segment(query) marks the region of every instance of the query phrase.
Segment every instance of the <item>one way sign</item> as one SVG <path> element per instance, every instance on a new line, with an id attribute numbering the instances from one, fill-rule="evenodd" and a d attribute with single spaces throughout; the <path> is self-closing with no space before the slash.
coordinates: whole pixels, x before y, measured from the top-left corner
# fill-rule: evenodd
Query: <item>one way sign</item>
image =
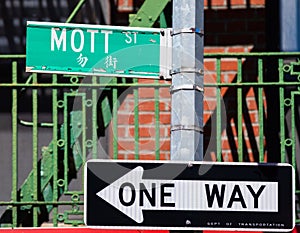
<path id="1" fill-rule="evenodd" d="M 159 229 L 174 229 L 205 230 L 210 229 L 280 231 L 288 231 L 294 227 L 294 200 L 293 169 L 291 165 L 283 164 L 221 163 L 192 162 L 188 163 L 172 162 L 100 160 L 91 160 L 86 163 L 85 172 L 85 224 L 93 227 L 116 228 L 124 227 L 128 228 Z"/>

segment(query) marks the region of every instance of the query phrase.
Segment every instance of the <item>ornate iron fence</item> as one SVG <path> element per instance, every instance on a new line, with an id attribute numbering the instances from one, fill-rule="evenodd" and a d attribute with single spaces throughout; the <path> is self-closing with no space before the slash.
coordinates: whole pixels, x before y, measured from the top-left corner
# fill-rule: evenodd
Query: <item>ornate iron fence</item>
<path id="1" fill-rule="evenodd" d="M 51 75 L 24 74 L 24 55 L 0 55 L 1 65 L 10 66 L 10 71 L 0 84 L 2 95 L 8 107 L 0 113 L 2 124 L 0 131 L 2 153 L 0 170 L 3 171 L 1 182 L 8 191 L 0 194 L 1 227 L 38 226 L 47 223 L 57 227 L 61 223 L 74 226 L 83 224 L 83 178 L 82 167 L 85 161 L 90 158 L 122 158 L 143 159 L 142 153 L 153 153 L 148 158 L 159 159 L 166 158 L 164 145 L 170 139 L 160 130 L 168 131 L 171 124 L 162 119 L 169 113 L 168 107 L 161 107 L 161 98 L 168 101 L 165 93 L 171 82 L 157 80 L 144 82 L 136 79 L 65 76 L 55 74 Z M 242 54 L 205 54 L 207 69 L 205 76 L 205 159 L 219 161 L 274 162 L 287 162 L 293 165 L 297 174 L 296 198 L 299 194 L 298 184 L 297 155 L 299 148 L 299 124 L 300 70 L 299 53 L 256 53 Z M 152 112 L 153 120 L 147 123 L 152 131 L 145 136 L 142 129 L 143 111 L 140 98 L 144 98 L 142 102 L 149 102 L 147 111 Z M 126 110 L 130 112 L 126 119 L 127 129 L 120 126 Z M 142 145 L 146 137 L 152 149 L 145 152 Z M 124 103 L 131 105 L 131 110 L 122 107 Z M 145 92 L 150 89 L 152 94 L 145 97 Z M 121 133 L 122 129 L 128 131 L 124 137 Z M 122 140 L 128 143 L 122 144 Z"/>

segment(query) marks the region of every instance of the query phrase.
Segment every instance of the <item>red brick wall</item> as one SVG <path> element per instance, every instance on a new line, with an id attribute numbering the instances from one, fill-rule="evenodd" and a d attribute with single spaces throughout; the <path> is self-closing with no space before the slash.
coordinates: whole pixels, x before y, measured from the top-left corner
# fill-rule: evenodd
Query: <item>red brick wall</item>
<path id="1" fill-rule="evenodd" d="M 133 0 L 118 0 L 118 11 L 123 12 L 128 12 L 133 11 L 134 4 Z"/>
<path id="2" fill-rule="evenodd" d="M 135 128 L 134 124 L 135 116 L 134 112 L 136 107 L 138 110 L 138 125 L 139 147 L 139 159 L 156 159 L 155 150 L 155 138 L 156 134 L 155 121 L 155 111 L 154 88 L 144 87 L 138 88 L 138 102 L 135 102 L 133 93 L 133 89 L 129 89 L 125 99 L 120 106 L 118 113 L 118 117 L 119 159 L 134 159 L 135 143 Z M 170 120 L 171 100 L 168 86 L 167 87 L 159 88 L 159 97 L 158 101 L 159 115 L 159 122 L 160 154 L 159 159 L 169 159 L 170 155 Z M 142 84 L 153 83 L 153 80 L 139 79 L 139 83 Z M 160 81 L 162 83 L 168 83 L 170 82 Z"/>
<path id="3" fill-rule="evenodd" d="M 262 51 L 265 47 L 265 0 L 205 0 L 205 53 L 235 53 L 257 51 Z M 140 101 L 136 104 L 139 110 L 139 159 L 155 159 L 155 144 L 154 89 L 152 88 L 140 88 L 138 92 Z M 222 94 L 227 107 L 226 111 L 227 123 L 227 128 L 223 130 L 222 137 L 222 157 L 224 161 L 232 161 L 237 160 L 237 151 L 238 145 L 237 140 L 236 91 L 231 88 L 222 88 Z M 132 94 L 128 94 L 119 109 L 118 135 L 119 139 L 119 158 L 130 159 L 134 159 L 134 99 Z M 244 92 L 245 99 L 243 127 L 244 140 L 246 148 L 246 160 L 251 161 L 258 160 L 254 157 L 258 146 L 259 126 L 255 93 L 252 87 Z M 160 159 L 169 159 L 170 153 L 170 115 L 171 101 L 168 88 L 163 88 L 159 90 L 160 97 L 159 102 L 160 116 L 159 120 L 160 124 Z M 214 120 L 212 116 L 215 112 L 216 100 L 216 92 L 215 88 L 205 88 L 204 121 L 206 131 L 205 138 L 208 148 L 206 156 L 215 160 L 215 146 L 210 147 L 212 142 L 217 140 L 211 131 L 214 129 Z M 230 83 L 236 78 L 237 68 L 237 59 L 223 59 L 221 65 L 221 81 Z M 206 83 L 212 82 L 216 82 L 216 61 L 213 59 L 205 59 L 205 74 L 204 79 Z M 255 72 L 251 72 L 252 66 L 252 61 L 243 60 L 243 74 L 256 80 Z M 126 6 L 130 8 L 131 1 L 120 0 L 119 3 L 122 7 Z M 143 83 L 153 81 L 141 79 L 139 82 Z"/>
<path id="4" fill-rule="evenodd" d="M 265 0 L 207 0 L 205 10 L 205 53 L 233 53 L 257 51 L 264 51 L 265 47 Z M 222 156 L 224 161 L 233 161 L 237 160 L 237 150 L 238 146 L 237 137 L 237 117 L 243 117 L 243 127 L 245 160 L 250 161 L 258 160 L 256 159 L 258 145 L 259 126 L 256 99 L 253 87 L 246 91 L 243 96 L 245 100 L 243 111 L 243 116 L 236 116 L 236 89 L 232 88 L 223 88 L 222 91 L 226 105 L 227 128 L 223 131 L 222 138 Z M 237 61 L 234 59 L 224 59 L 221 64 L 221 78 L 222 82 L 231 82 L 236 78 L 237 68 Z M 249 79 L 256 80 L 255 71 L 258 68 L 252 65 L 253 61 L 243 60 L 243 76 Z M 207 71 L 205 79 L 215 80 L 216 70 L 216 61 L 211 59 L 206 59 L 204 64 Z M 208 91 L 206 87 L 205 95 L 210 103 L 215 101 L 215 90 Z M 211 120 L 211 113 L 214 111 L 204 111 L 204 120 Z M 207 150 L 207 156 L 215 157 L 214 150 Z M 206 144 L 209 144 L 210 137 L 206 136 Z M 209 132 L 212 127 L 207 127 Z M 208 135 L 214 135 L 210 131 Z M 210 124 L 214 124 L 212 120 Z"/>
<path id="5" fill-rule="evenodd" d="M 248 7 L 255 8 L 262 7 L 262 9 L 265 5 L 265 0 L 204 0 L 205 9 L 209 8 L 220 9 L 235 8 L 244 8 Z"/>

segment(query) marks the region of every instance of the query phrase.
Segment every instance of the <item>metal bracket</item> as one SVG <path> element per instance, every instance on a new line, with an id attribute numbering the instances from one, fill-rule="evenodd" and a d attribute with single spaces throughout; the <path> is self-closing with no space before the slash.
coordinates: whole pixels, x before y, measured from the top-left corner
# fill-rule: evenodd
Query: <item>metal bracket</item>
<path id="1" fill-rule="evenodd" d="M 173 125 L 175 126 L 171 126 L 171 133 L 172 131 L 185 130 L 192 130 L 197 132 L 202 133 L 204 132 L 203 127 L 198 126 L 194 125 Z"/>
<path id="2" fill-rule="evenodd" d="M 175 85 L 177 86 L 171 85 L 170 88 L 170 93 L 173 94 L 175 92 L 182 90 L 195 90 L 200 92 L 204 92 L 204 88 L 199 86 L 200 85 L 192 84 L 185 84 L 181 85 Z"/>
<path id="3" fill-rule="evenodd" d="M 201 75 L 204 75 L 204 70 L 202 69 L 191 68 L 186 67 L 184 68 L 177 68 L 173 70 L 170 70 L 170 74 L 171 76 L 179 73 L 197 73 Z"/>
<path id="4" fill-rule="evenodd" d="M 184 33 L 195 33 L 201 36 L 204 36 L 204 31 L 203 29 L 195 28 L 185 28 L 181 29 L 174 30 L 171 32 L 171 36 L 172 36 Z"/>

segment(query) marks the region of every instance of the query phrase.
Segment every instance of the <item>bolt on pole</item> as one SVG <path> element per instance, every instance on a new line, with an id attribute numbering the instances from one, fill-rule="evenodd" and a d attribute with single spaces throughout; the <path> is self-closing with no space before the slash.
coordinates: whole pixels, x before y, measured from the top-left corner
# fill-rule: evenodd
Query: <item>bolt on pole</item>
<path id="1" fill-rule="evenodd" d="M 203 40 L 204 0 L 173 0 L 173 24 L 172 37 L 173 43 L 172 54 L 172 84 L 170 90 L 172 98 L 171 123 L 171 160 L 198 161 L 203 161 L 203 74 L 203 55 L 204 51 Z"/>

